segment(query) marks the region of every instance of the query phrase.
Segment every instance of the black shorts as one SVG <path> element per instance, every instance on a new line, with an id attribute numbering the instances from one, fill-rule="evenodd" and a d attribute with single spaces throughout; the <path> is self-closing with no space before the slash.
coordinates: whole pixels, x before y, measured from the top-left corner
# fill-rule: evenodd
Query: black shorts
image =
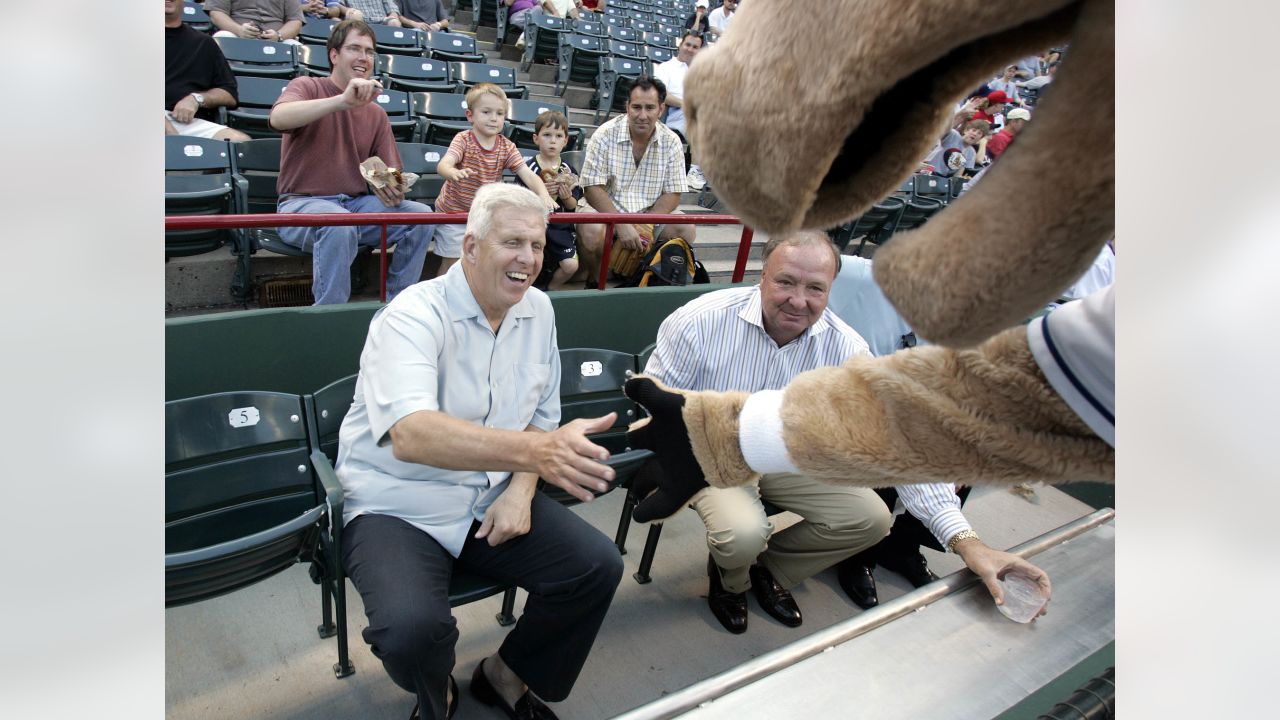
<path id="1" fill-rule="evenodd" d="M 574 257 L 576 253 L 576 234 L 571 224 L 556 223 L 547 225 L 546 236 L 546 244 L 544 255 L 548 260 L 552 260 L 556 263 Z"/>

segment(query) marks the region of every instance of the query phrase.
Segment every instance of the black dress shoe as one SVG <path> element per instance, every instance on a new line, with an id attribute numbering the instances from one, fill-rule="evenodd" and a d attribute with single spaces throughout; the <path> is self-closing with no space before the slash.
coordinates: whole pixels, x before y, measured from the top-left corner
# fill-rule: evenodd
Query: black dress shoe
<path id="1" fill-rule="evenodd" d="M 451 674 L 448 678 L 449 682 L 449 693 L 451 696 L 448 700 L 445 716 L 446 720 L 453 718 L 456 713 L 459 703 L 459 689 L 454 679 Z M 410 720 L 419 720 L 420 716 L 420 704 L 416 702 L 410 716 Z"/>
<path id="2" fill-rule="evenodd" d="M 799 627 L 802 623 L 802 615 L 791 593 L 780 585 L 769 570 L 760 564 L 753 564 L 749 570 L 749 575 L 754 593 L 761 607 L 771 616 L 788 627 Z"/>
<path id="3" fill-rule="evenodd" d="M 939 579 L 929 568 L 923 555 L 918 552 L 901 555 L 894 555 L 883 557 L 877 559 L 879 565 L 887 570 L 895 572 L 905 577 L 916 589 Z"/>
<path id="4" fill-rule="evenodd" d="M 471 693 L 483 704 L 497 707 L 513 720 L 558 720 L 557 716 L 528 690 L 517 700 L 514 706 L 508 705 L 489 681 L 483 670 L 483 659 L 474 672 L 470 686 Z"/>
<path id="5" fill-rule="evenodd" d="M 709 556 L 708 563 L 708 573 L 710 582 L 708 596 L 708 604 L 713 614 L 726 630 L 735 634 L 743 634 L 747 628 L 747 602 L 745 593 L 734 593 L 726 591 L 723 587 L 718 566 L 714 563 L 714 559 Z"/>
<path id="6" fill-rule="evenodd" d="M 846 561 L 837 565 L 837 572 L 839 584 L 850 598 L 862 609 L 869 609 L 878 605 L 877 589 L 871 568 L 861 563 Z"/>

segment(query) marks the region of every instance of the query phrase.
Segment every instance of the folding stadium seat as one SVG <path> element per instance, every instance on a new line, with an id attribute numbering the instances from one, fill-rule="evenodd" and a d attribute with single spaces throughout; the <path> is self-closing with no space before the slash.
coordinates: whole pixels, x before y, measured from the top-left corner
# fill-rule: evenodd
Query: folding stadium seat
<path id="1" fill-rule="evenodd" d="M 639 42 L 640 32 L 630 27 L 614 26 L 608 27 L 608 37 L 612 39 L 635 43 Z"/>
<path id="2" fill-rule="evenodd" d="M 907 203 L 904 199 L 890 196 L 875 204 L 854 221 L 845 224 L 834 233 L 833 240 L 843 253 L 853 239 L 860 239 L 860 243 L 853 255 L 860 255 L 867 243 L 880 245 L 884 243 L 894 231 L 898 220 Z"/>
<path id="3" fill-rule="evenodd" d="M 642 34 L 642 39 L 645 45 L 673 50 L 677 50 L 679 40 L 674 36 L 659 32 L 646 32 Z"/>
<path id="4" fill-rule="evenodd" d="M 420 138 L 423 143 L 447 146 L 457 133 L 470 129 L 471 123 L 466 119 L 465 98 L 463 94 L 455 93 L 416 92 L 411 94 L 411 110 L 415 116 L 423 118 L 425 122 Z"/>
<path id="5" fill-rule="evenodd" d="M 646 73 L 651 76 L 654 74 L 654 68 L 658 65 L 672 58 L 675 54 L 674 50 L 650 45 L 646 45 L 644 50 L 649 66 Z"/>
<path id="6" fill-rule="evenodd" d="M 326 77 L 331 74 L 331 67 L 326 46 L 321 45 L 303 45 L 296 48 L 300 73 L 307 76 Z"/>
<path id="7" fill-rule="evenodd" d="M 951 200 L 950 178 L 927 174 L 917 174 L 912 177 L 912 195 L 914 199 L 926 198 L 936 200 L 945 205 Z"/>
<path id="8" fill-rule="evenodd" d="M 533 149 L 537 147 L 533 140 L 534 134 L 534 123 L 540 114 L 549 110 L 561 112 L 567 116 L 568 110 L 566 106 L 551 104 L 542 101 L 528 100 L 512 100 L 506 135 L 520 148 Z M 566 148 L 577 147 L 581 142 L 582 132 L 580 128 L 569 127 Z"/>
<path id="9" fill-rule="evenodd" d="M 581 83 L 594 83 L 598 70 L 600 58 L 607 54 L 601 38 L 574 33 L 560 36 L 559 65 L 554 92 L 562 97 L 569 81 Z"/>
<path id="10" fill-rule="evenodd" d="M 895 233 L 916 228 L 925 223 L 930 217 L 943 208 L 943 204 L 938 200 L 932 198 L 916 197 L 907 197 L 905 201 L 905 206 L 893 231 Z"/>
<path id="11" fill-rule="evenodd" d="M 254 138 L 263 137 L 276 137 L 280 134 L 269 126 L 268 117 L 272 106 L 288 85 L 288 80 L 283 78 L 237 77 L 238 106 L 233 109 L 223 108 L 226 125 L 238 129 Z"/>
<path id="12" fill-rule="evenodd" d="M 185 0 L 183 10 L 183 22 L 198 31 L 207 33 L 212 31 L 213 27 L 212 22 L 201 4 L 195 3 L 190 0 Z"/>
<path id="13" fill-rule="evenodd" d="M 232 37 L 214 37 L 235 76 L 246 76 L 284 78 L 291 78 L 297 76 L 298 68 L 294 45 L 287 43 Z"/>
<path id="14" fill-rule="evenodd" d="M 345 590 L 339 541 L 344 494 L 330 464 L 311 442 L 306 401 L 300 396 L 281 392 L 228 392 L 165 402 L 165 607 L 173 607 L 220 596 L 272 576 L 299 563 L 311 563 L 312 576 L 322 587 L 321 638 L 337 634 L 338 663 L 333 666 L 337 678 L 354 672 L 348 656 Z"/>
<path id="15" fill-rule="evenodd" d="M 340 21 L 332 19 L 321 19 L 309 17 L 304 17 L 304 22 L 298 37 L 299 41 L 308 44 L 317 44 L 323 47 L 327 42 L 333 28 Z"/>
<path id="16" fill-rule="evenodd" d="M 645 73 L 645 61 L 622 57 L 607 57 L 601 59 L 599 66 L 596 95 L 593 99 L 595 110 L 593 121 L 597 125 L 613 111 L 624 112 L 631 85 L 635 77 Z"/>
<path id="17" fill-rule="evenodd" d="M 236 213 L 242 209 L 244 186 L 236 181 L 228 141 L 175 135 L 165 137 L 165 215 L 211 215 Z M 165 231 L 165 259 L 208 253 L 228 245 L 239 260 L 230 290 L 237 299 L 247 297 L 249 290 L 249 243 L 244 231 L 232 229 Z"/>
<path id="18" fill-rule="evenodd" d="M 474 0 L 474 29 L 482 25 L 496 28 L 497 24 L 497 13 L 500 0 Z"/>
<path id="19" fill-rule="evenodd" d="M 614 27 L 629 27 L 631 23 L 631 19 L 623 15 L 615 15 L 607 14 L 602 17 L 601 21 L 607 30 Z"/>
<path id="20" fill-rule="evenodd" d="M 633 22 L 638 21 L 650 21 L 654 19 L 654 14 L 645 10 L 632 9 L 627 12 L 627 15 Z"/>
<path id="21" fill-rule="evenodd" d="M 555 59 L 558 51 L 560 35 L 568 32 L 568 23 L 565 19 L 547 15 L 538 11 L 532 13 L 525 30 L 525 46 L 521 60 L 520 69 L 527 72 L 533 63 L 548 59 Z"/>
<path id="22" fill-rule="evenodd" d="M 647 58 L 645 47 L 642 45 L 632 41 L 627 41 L 611 39 L 606 41 L 606 48 L 610 56 L 625 58 L 641 62 Z"/>
<path id="23" fill-rule="evenodd" d="M 425 32 L 423 40 L 424 46 L 429 57 L 452 62 L 473 62 L 484 63 L 487 57 L 477 51 L 474 38 L 470 36 L 445 32 Z"/>
<path id="24" fill-rule="evenodd" d="M 464 92 L 473 85 L 484 82 L 492 83 L 501 87 L 509 98 L 518 98 L 523 99 L 528 97 L 528 87 L 516 84 L 516 72 L 514 68 L 480 63 L 469 63 L 455 62 L 450 64 L 453 76 L 460 84 L 459 92 Z"/>
<path id="25" fill-rule="evenodd" d="M 666 26 L 678 26 L 682 27 L 687 15 L 692 14 L 692 11 L 683 14 L 672 10 L 658 10 L 653 13 L 653 19 L 660 24 Z"/>
<path id="26" fill-rule="evenodd" d="M 610 3 L 603 9 L 603 13 L 606 17 L 610 15 L 630 19 L 627 15 L 626 9 L 621 7 L 614 3 Z"/>
<path id="27" fill-rule="evenodd" d="M 683 25 L 679 22 L 669 22 L 662 18 L 658 18 L 658 32 L 676 38 L 677 42 L 684 32 Z M 711 37 L 707 33 L 706 37 Z"/>
<path id="28" fill-rule="evenodd" d="M 386 113 L 395 138 L 399 141 L 412 142 L 419 139 L 423 122 L 412 114 L 408 93 L 402 90 L 384 89 L 375 96 L 374 100 Z"/>
<path id="29" fill-rule="evenodd" d="M 421 57 L 424 56 L 423 31 L 411 28 L 395 27 L 376 23 L 371 25 L 375 35 L 375 48 L 378 53 Z"/>
<path id="30" fill-rule="evenodd" d="M 638 32 L 645 33 L 654 32 L 658 30 L 658 23 L 651 20 L 644 21 L 632 21 L 631 26 L 634 29 Z"/>
<path id="31" fill-rule="evenodd" d="M 607 36 L 607 31 L 606 27 L 602 21 L 584 20 L 580 19 L 571 23 L 570 32 L 581 35 L 603 38 Z"/>
<path id="32" fill-rule="evenodd" d="M 406 199 L 425 203 L 433 207 L 445 180 L 437 174 L 437 164 L 445 155 L 447 147 L 438 145 L 398 142 L 397 147 L 402 162 L 401 171 L 416 173 L 420 177 L 405 194 Z"/>
<path id="33" fill-rule="evenodd" d="M 391 55 L 379 56 L 378 72 L 385 88 L 410 92 L 455 92 L 459 84 L 452 76 L 450 65 L 447 61 L 427 58 Z"/>

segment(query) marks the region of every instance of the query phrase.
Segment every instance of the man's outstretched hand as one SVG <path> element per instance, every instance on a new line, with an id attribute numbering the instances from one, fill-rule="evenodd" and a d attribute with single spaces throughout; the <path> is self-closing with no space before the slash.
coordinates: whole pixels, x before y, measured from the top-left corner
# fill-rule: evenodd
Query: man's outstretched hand
<path id="1" fill-rule="evenodd" d="M 629 444 L 635 448 L 649 449 L 656 454 L 661 471 L 642 473 L 646 481 L 636 488 L 643 492 L 656 481 L 657 488 L 636 506 L 632 517 L 639 523 L 670 517 L 687 505 L 692 496 L 707 486 L 702 469 L 693 454 L 682 412 L 685 400 L 682 394 L 664 389 L 650 378 L 642 376 L 628 379 L 623 387 L 626 395 L 643 406 L 652 416 L 628 432 Z"/>

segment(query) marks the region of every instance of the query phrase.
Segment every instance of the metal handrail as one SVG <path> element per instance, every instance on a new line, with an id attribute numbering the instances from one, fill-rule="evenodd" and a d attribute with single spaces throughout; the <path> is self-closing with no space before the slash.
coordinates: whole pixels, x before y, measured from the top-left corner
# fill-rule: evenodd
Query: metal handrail
<path id="1" fill-rule="evenodd" d="M 823 630 L 618 716 L 613 720 L 662 720 L 678 716 L 699 706 L 852 639 L 979 582 L 979 578 L 969 570 L 963 569 Z M 1114 519 L 1115 509 L 1104 508 L 1070 522 L 1007 550 L 1012 554 L 1028 558 L 1065 542 Z"/>
<path id="2" fill-rule="evenodd" d="M 315 213 L 237 214 L 187 216 L 165 216 L 165 231 L 177 230 L 378 225 L 380 229 L 380 300 L 386 302 L 387 264 L 387 229 L 388 225 L 464 224 L 467 220 L 467 213 Z M 731 214 L 596 213 L 550 213 L 548 220 L 555 223 L 592 224 L 602 223 L 607 225 L 596 288 L 605 291 L 614 235 L 614 223 L 690 224 L 695 225 L 742 225 L 741 219 Z M 745 269 L 754 231 L 744 224 L 731 282 L 740 282 L 745 275 Z"/>

